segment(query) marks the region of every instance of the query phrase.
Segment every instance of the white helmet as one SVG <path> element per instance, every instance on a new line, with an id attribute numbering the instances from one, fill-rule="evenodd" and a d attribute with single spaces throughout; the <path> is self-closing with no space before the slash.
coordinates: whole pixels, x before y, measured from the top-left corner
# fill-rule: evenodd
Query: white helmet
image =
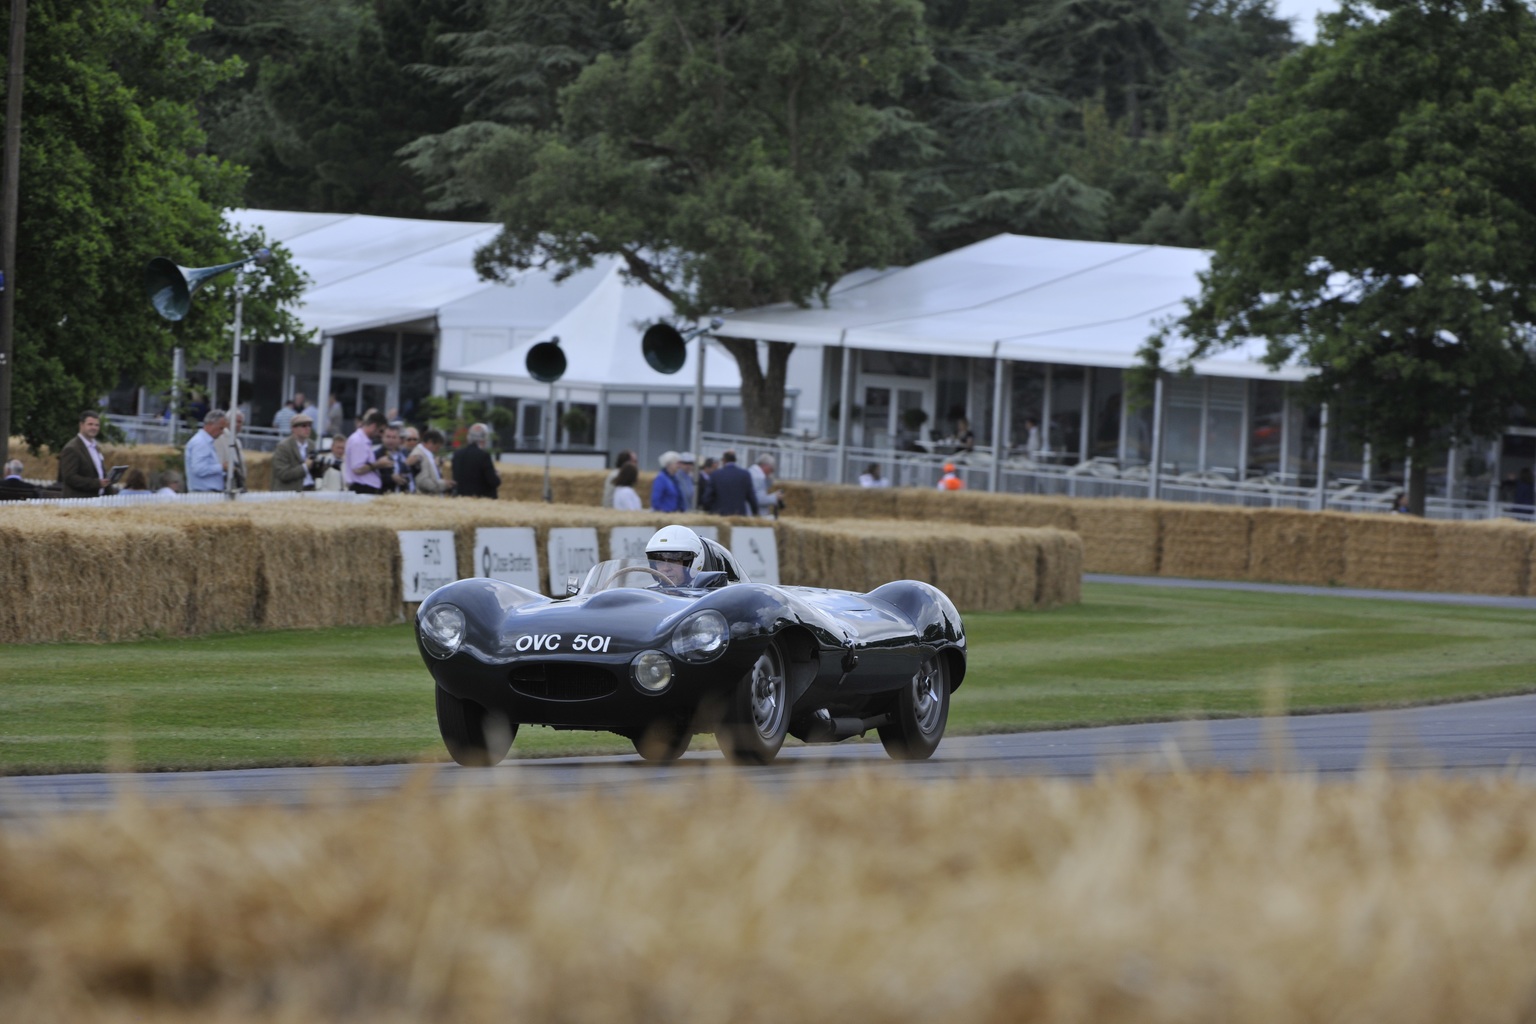
<path id="1" fill-rule="evenodd" d="M 688 571 L 683 579 L 677 582 L 684 582 L 701 570 L 704 556 L 704 547 L 700 537 L 692 530 L 682 525 L 670 525 L 658 530 L 646 544 L 646 553 L 653 567 L 666 572 L 659 563 L 675 566 L 682 566 Z"/>

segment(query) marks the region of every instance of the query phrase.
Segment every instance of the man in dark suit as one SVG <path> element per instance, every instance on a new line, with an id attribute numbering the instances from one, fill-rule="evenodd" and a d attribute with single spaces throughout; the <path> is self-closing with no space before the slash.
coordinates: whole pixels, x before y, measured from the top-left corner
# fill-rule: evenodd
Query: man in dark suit
<path id="1" fill-rule="evenodd" d="M 86 410 L 80 417 L 78 434 L 61 449 L 59 456 L 59 477 L 63 498 L 75 498 L 96 497 L 109 492 L 110 484 L 107 478 L 102 454 L 96 440 L 100 430 L 100 418 L 97 412 Z"/>
<path id="2" fill-rule="evenodd" d="M 501 479 L 494 467 L 494 463 L 486 447 L 489 437 L 489 429 L 484 423 L 477 423 L 468 428 L 466 445 L 455 452 L 452 461 L 452 473 L 455 491 L 458 496 L 497 499 Z"/>
<path id="3" fill-rule="evenodd" d="M 11 460 L 5 464 L 5 477 L 0 482 L 0 501 L 37 499 L 41 496 L 40 489 L 26 481 L 21 477 L 24 467 L 20 460 Z"/>
<path id="4" fill-rule="evenodd" d="M 721 515 L 757 515 L 759 509 L 751 474 L 737 464 L 737 456 L 734 450 L 726 450 L 722 456 L 722 465 L 711 474 L 709 480 L 714 499 L 713 511 Z"/>

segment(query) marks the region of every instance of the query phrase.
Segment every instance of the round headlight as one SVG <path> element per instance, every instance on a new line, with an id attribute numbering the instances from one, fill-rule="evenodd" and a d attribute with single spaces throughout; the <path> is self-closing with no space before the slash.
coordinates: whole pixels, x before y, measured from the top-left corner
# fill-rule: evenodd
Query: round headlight
<path id="1" fill-rule="evenodd" d="M 670 684 L 672 676 L 672 669 L 670 660 L 663 652 L 651 650 L 642 652 L 632 660 L 632 676 L 638 686 L 651 693 L 659 693 L 665 690 Z"/>
<path id="2" fill-rule="evenodd" d="M 725 650 L 729 637 L 729 627 L 723 615 L 716 610 L 703 610 L 685 619 L 674 632 L 671 645 L 673 651 L 677 656 L 686 660 L 698 662 L 711 660 Z"/>
<path id="3" fill-rule="evenodd" d="M 448 658 L 458 651 L 464 641 L 466 620 L 463 612 L 456 606 L 444 603 L 433 606 L 420 620 L 420 633 L 428 650 L 437 658 Z"/>

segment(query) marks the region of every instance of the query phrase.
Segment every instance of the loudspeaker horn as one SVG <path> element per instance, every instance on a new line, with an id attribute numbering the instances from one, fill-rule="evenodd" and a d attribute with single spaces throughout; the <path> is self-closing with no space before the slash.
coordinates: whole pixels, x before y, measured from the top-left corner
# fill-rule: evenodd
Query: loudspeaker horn
<path id="1" fill-rule="evenodd" d="M 685 334 L 666 323 L 658 323 L 647 329 L 642 338 L 642 351 L 646 361 L 653 369 L 661 373 L 670 374 L 678 372 L 684 365 L 686 357 L 686 342 L 723 325 L 723 319 L 712 317 L 707 326 L 694 327 Z"/>
<path id="2" fill-rule="evenodd" d="M 270 250 L 263 248 L 248 258 L 221 265 L 199 268 L 184 268 L 163 257 L 154 258 L 146 265 L 144 281 L 147 294 L 155 309 L 163 318 L 174 321 L 182 320 L 190 308 L 191 294 L 205 281 L 224 272 L 243 267 L 253 262 L 264 263 L 270 258 Z"/>
<path id="3" fill-rule="evenodd" d="M 559 339 L 557 335 L 548 341 L 538 343 L 528 351 L 525 361 L 526 368 L 531 377 L 541 382 L 552 383 L 560 379 L 567 367 L 567 360 L 559 345 Z"/>

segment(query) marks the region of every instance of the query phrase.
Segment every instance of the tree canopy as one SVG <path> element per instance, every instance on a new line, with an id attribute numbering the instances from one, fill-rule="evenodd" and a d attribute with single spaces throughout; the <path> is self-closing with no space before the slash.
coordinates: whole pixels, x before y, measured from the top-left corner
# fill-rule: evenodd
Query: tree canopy
<path id="1" fill-rule="evenodd" d="M 13 425 L 31 446 L 60 444 L 75 432 L 79 412 L 127 378 L 142 385 L 168 385 L 173 348 L 182 346 L 193 360 L 228 351 L 229 304 L 200 295 L 189 318 L 172 327 L 154 313 L 143 292 L 143 268 L 151 257 L 164 255 L 186 265 L 212 265 L 245 256 L 261 240 L 235 238 L 222 214 L 239 202 L 243 171 L 205 155 L 195 105 L 201 94 L 240 69 L 238 63 L 215 63 L 190 51 L 188 42 L 210 24 L 201 14 L 202 0 L 165 0 L 150 10 L 137 0 L 31 0 L 28 6 L 17 244 L 16 307 L 12 387 Z M 296 336 L 296 323 L 276 306 L 296 296 L 300 281 L 281 255 L 244 311 L 248 327 L 270 337 Z M 212 293 L 231 285 L 223 280 L 205 287 Z"/>
<path id="2" fill-rule="evenodd" d="M 1536 249 L 1536 190 L 1536 10 L 1519 0 L 1346 0 L 1340 12 L 1325 19 L 1320 42 L 1282 63 L 1274 89 L 1252 100 L 1242 112 L 1195 131 L 1184 180 L 1213 233 L 1213 257 L 1200 294 L 1177 324 L 1195 341 L 1193 359 L 1251 337 L 1266 338 L 1271 362 L 1297 361 L 1317 370 L 1312 386 L 1317 399 L 1331 399 L 1347 434 L 1391 457 L 1415 456 L 1410 500 L 1422 511 L 1423 467 L 1449 444 L 1499 432 L 1516 406 L 1532 407 L 1536 394 Z"/>

